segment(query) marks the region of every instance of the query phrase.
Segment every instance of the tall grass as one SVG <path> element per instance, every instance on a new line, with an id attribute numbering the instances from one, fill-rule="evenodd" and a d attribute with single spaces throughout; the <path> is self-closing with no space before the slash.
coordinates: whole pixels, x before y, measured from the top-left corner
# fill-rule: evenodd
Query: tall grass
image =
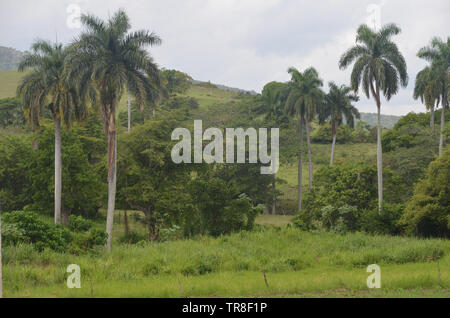
<path id="1" fill-rule="evenodd" d="M 179 296 L 179 284 L 188 283 L 191 289 L 184 290 L 185 295 L 196 296 L 215 295 L 246 295 L 296 293 L 315 291 L 324 291 L 335 288 L 361 289 L 365 287 L 365 266 L 375 263 L 381 266 L 385 285 L 391 289 L 400 288 L 435 287 L 439 285 L 435 261 L 441 260 L 441 287 L 450 288 L 449 258 L 450 242 L 442 240 L 423 240 L 401 237 L 369 236 L 358 233 L 343 236 L 331 233 L 310 233 L 291 228 L 260 228 L 259 230 L 215 238 L 208 237 L 160 243 L 143 243 L 135 245 L 117 245 L 109 254 L 99 251 L 94 254 L 77 256 L 46 251 L 39 253 L 29 245 L 4 248 L 4 283 L 6 296 L 28 295 L 57 296 L 89 295 L 91 287 L 87 286 L 81 291 L 70 291 L 65 287 L 66 267 L 72 263 L 80 265 L 85 284 L 97 285 L 96 296 L 111 296 L 126 295 L 132 297 L 159 296 Z M 261 276 L 263 269 L 272 280 L 267 291 Z M 141 291 L 133 294 L 134 287 Z"/>

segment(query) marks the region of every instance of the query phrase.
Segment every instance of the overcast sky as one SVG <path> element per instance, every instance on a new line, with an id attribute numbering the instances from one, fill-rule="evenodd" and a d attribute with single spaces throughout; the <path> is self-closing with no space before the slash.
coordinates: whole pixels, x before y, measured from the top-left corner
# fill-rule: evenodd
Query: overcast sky
<path id="1" fill-rule="evenodd" d="M 410 81 L 409 86 L 388 102 L 384 101 L 381 109 L 384 114 L 402 115 L 411 111 L 422 112 L 425 107 L 411 97 L 415 76 L 426 63 L 416 57 L 417 51 L 428 43 L 434 35 L 444 38 L 450 35 L 450 0 L 319 0 L 311 1 L 289 0 L 83 0 L 17 0 L 0 0 L 0 45 L 28 51 L 33 40 L 39 38 L 69 43 L 81 30 L 77 28 L 76 12 L 78 7 L 82 13 L 92 13 L 105 19 L 118 8 L 125 8 L 130 18 L 133 29 L 146 29 L 156 32 L 164 41 L 160 47 L 148 48 L 160 67 L 178 69 L 190 74 L 193 78 L 259 92 L 266 83 L 274 80 L 288 81 L 287 69 L 292 65 L 302 70 L 312 65 L 318 70 L 327 90 L 327 81 L 334 81 L 339 84 L 349 84 L 350 70 L 342 71 L 338 69 L 338 61 L 343 52 L 354 44 L 356 29 L 362 23 L 370 22 L 371 26 L 394 22 L 401 27 L 402 33 L 394 38 L 406 59 Z M 375 103 L 361 95 L 361 100 L 356 104 L 361 112 L 375 112 Z"/>

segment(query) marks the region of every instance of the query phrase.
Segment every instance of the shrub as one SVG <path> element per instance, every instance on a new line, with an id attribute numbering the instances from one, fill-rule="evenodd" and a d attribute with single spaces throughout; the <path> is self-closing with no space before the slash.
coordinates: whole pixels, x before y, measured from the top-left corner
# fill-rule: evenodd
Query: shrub
<path id="1" fill-rule="evenodd" d="M 28 243 L 33 243 L 36 248 L 41 251 L 47 248 L 60 252 L 64 252 L 66 247 L 72 238 L 71 234 L 68 230 L 63 228 L 61 225 L 49 224 L 41 220 L 36 213 L 32 212 L 16 211 L 15 212 L 5 213 L 3 216 L 3 221 L 7 224 L 13 224 L 22 235 L 8 236 L 4 237 L 7 239 L 6 244 Z"/>
<path id="2" fill-rule="evenodd" d="M 400 227 L 398 223 L 403 213 L 404 209 L 404 204 L 392 204 L 384 203 L 381 212 L 379 211 L 378 207 L 373 209 L 364 211 L 361 213 L 361 217 L 359 221 L 359 225 L 361 230 L 372 234 L 387 234 L 396 235 L 400 233 Z"/>
<path id="3" fill-rule="evenodd" d="M 83 218 L 82 216 L 70 215 L 68 219 L 67 226 L 68 229 L 75 232 L 85 232 L 90 230 L 93 226 L 93 222 L 90 220 Z"/>
<path id="4" fill-rule="evenodd" d="M 450 237 L 450 150 L 446 150 L 442 156 L 430 164 L 425 178 L 417 184 L 413 196 L 409 201 L 406 206 L 405 212 L 400 221 L 406 233 L 412 235 L 418 235 L 428 237 L 433 236 L 446 237 Z"/>
<path id="5" fill-rule="evenodd" d="M 144 233 L 139 233 L 135 231 L 129 231 L 129 232 L 125 234 L 119 238 L 119 242 L 127 244 L 135 244 L 141 241 L 143 241 L 147 240 L 148 236 Z"/>

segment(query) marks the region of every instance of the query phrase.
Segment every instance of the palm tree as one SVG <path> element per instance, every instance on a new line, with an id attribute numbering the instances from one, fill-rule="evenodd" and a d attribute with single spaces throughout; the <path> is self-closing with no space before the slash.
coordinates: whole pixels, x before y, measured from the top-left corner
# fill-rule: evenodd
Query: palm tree
<path id="1" fill-rule="evenodd" d="M 56 43 L 53 45 L 46 41 L 39 40 L 34 43 L 32 47 L 32 53 L 27 54 L 19 65 L 19 71 L 23 71 L 27 69 L 33 70 L 25 76 L 17 88 L 17 94 L 21 97 L 25 114 L 33 127 L 38 127 L 40 118 L 44 108 L 46 107 L 51 111 L 55 124 L 55 173 L 54 212 L 55 224 L 61 224 L 62 190 L 62 162 L 61 139 L 61 118 L 69 129 L 75 116 L 76 119 L 83 119 L 86 114 L 86 108 L 82 98 L 85 94 L 84 86 L 82 85 L 77 89 L 74 85 L 70 85 L 64 75 L 64 60 L 67 54 L 67 49 L 61 44 Z"/>
<path id="2" fill-rule="evenodd" d="M 106 248 L 110 250 L 111 246 L 116 190 L 116 160 L 117 156 L 116 113 L 119 101 L 126 88 L 134 97 L 140 111 L 152 101 L 157 99 L 159 94 L 160 74 L 158 67 L 145 49 L 149 45 L 159 45 L 162 41 L 157 35 L 143 30 L 129 33 L 130 27 L 129 18 L 123 10 L 118 10 L 108 21 L 104 21 L 92 15 L 82 15 L 81 20 L 86 29 L 72 45 L 66 63 L 66 68 L 69 78 L 90 78 L 99 92 L 99 103 L 104 123 L 104 128 L 108 143 L 108 157 L 107 161 L 108 171 L 108 201 L 106 230 L 108 237 Z"/>
<path id="3" fill-rule="evenodd" d="M 283 107 L 286 99 L 287 93 L 287 85 L 283 83 L 275 82 L 270 82 L 264 86 L 262 92 L 261 97 L 266 113 L 268 119 L 272 119 L 276 123 L 280 118 L 283 114 Z M 272 188 L 273 192 L 272 205 L 272 214 L 276 214 L 276 174 L 272 174 Z"/>
<path id="4" fill-rule="evenodd" d="M 343 123 L 344 117 L 346 124 L 353 128 L 355 122 L 354 118 L 360 118 L 359 110 L 350 103 L 353 101 L 357 101 L 359 100 L 358 96 L 354 95 L 351 91 L 350 87 L 343 85 L 339 87 L 333 82 L 329 82 L 329 92 L 326 96 L 323 104 L 319 111 L 319 122 L 323 123 L 326 119 L 330 118 L 332 137 L 332 144 L 330 160 L 330 166 L 333 165 L 334 154 L 336 141 L 337 129 Z"/>
<path id="5" fill-rule="evenodd" d="M 433 38 L 430 46 L 422 48 L 418 53 L 418 57 L 422 58 L 431 63 L 430 70 L 430 75 L 433 79 L 436 85 L 436 89 L 439 93 L 442 107 L 441 120 L 439 151 L 439 156 L 443 154 L 444 141 L 445 111 L 449 104 L 448 88 L 449 84 L 450 62 L 450 37 L 448 37 L 446 42 L 445 42 L 438 38 Z"/>
<path id="6" fill-rule="evenodd" d="M 340 69 L 345 69 L 356 60 L 354 64 L 351 76 L 351 88 L 357 93 L 360 86 L 361 85 L 366 97 L 370 99 L 370 94 L 375 99 L 377 107 L 377 161 L 378 183 L 378 197 L 379 211 L 381 212 L 383 197 L 382 164 L 381 127 L 380 110 L 381 112 L 381 92 L 388 102 L 398 91 L 400 85 L 406 88 L 408 81 L 407 69 L 405 60 L 397 46 L 391 39 L 392 36 L 400 33 L 400 28 L 394 24 L 387 24 L 377 32 L 373 30 L 366 25 L 362 25 L 357 29 L 356 45 L 343 54 L 339 62 Z"/>
<path id="7" fill-rule="evenodd" d="M 313 174 L 312 159 L 310 136 L 310 123 L 317 112 L 317 108 L 322 102 L 324 94 L 320 88 L 323 84 L 322 80 L 319 78 L 318 73 L 313 67 L 306 69 L 303 73 L 293 67 L 288 69 L 288 73 L 291 75 L 291 79 L 289 83 L 289 94 L 286 103 L 286 112 L 292 116 L 297 116 L 300 138 L 300 148 L 298 170 L 298 210 L 301 211 L 302 183 L 302 160 L 303 138 L 303 124 L 305 127 L 308 150 L 309 172 L 309 188 L 312 189 L 312 178 Z"/>
<path id="8" fill-rule="evenodd" d="M 413 98 L 416 99 L 420 98 L 423 104 L 424 102 L 427 109 L 430 110 L 430 127 L 434 135 L 434 128 L 435 114 L 434 116 L 435 105 L 438 106 L 440 101 L 440 93 L 438 87 L 438 82 L 433 78 L 432 69 L 428 66 L 421 71 L 417 74 L 416 79 Z"/>

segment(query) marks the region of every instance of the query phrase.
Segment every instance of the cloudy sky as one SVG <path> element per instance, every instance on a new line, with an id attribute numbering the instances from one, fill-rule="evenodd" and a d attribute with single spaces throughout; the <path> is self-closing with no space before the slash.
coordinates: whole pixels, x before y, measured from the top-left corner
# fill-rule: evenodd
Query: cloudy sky
<path id="1" fill-rule="evenodd" d="M 339 84 L 349 84 L 350 70 L 342 71 L 337 66 L 339 58 L 345 50 L 354 44 L 356 28 L 362 23 L 369 23 L 373 26 L 393 22 L 402 27 L 402 33 L 394 38 L 407 61 L 410 84 L 397 95 L 382 105 L 382 113 L 400 115 L 413 111 L 423 111 L 424 106 L 411 98 L 415 75 L 426 63 L 415 56 L 417 51 L 428 43 L 433 36 L 446 37 L 450 35 L 450 0 L 316 0 L 312 1 L 294 0 L 95 0 L 22 0 L 18 1 L 0 0 L 0 20 L 2 24 L 0 31 L 0 45 L 27 51 L 34 39 L 40 38 L 68 43 L 80 32 L 77 23 L 77 12 L 90 13 L 106 18 L 118 8 L 125 8 L 130 17 L 133 29 L 145 29 L 154 31 L 163 38 L 163 43 L 160 47 L 150 48 L 151 53 L 160 66 L 182 70 L 197 79 L 260 92 L 265 83 L 275 80 L 286 81 L 290 78 L 286 71 L 291 65 L 301 69 L 313 66 L 317 69 L 325 83 L 332 80 Z M 362 96 L 357 105 L 362 112 L 375 112 L 374 102 Z"/>

